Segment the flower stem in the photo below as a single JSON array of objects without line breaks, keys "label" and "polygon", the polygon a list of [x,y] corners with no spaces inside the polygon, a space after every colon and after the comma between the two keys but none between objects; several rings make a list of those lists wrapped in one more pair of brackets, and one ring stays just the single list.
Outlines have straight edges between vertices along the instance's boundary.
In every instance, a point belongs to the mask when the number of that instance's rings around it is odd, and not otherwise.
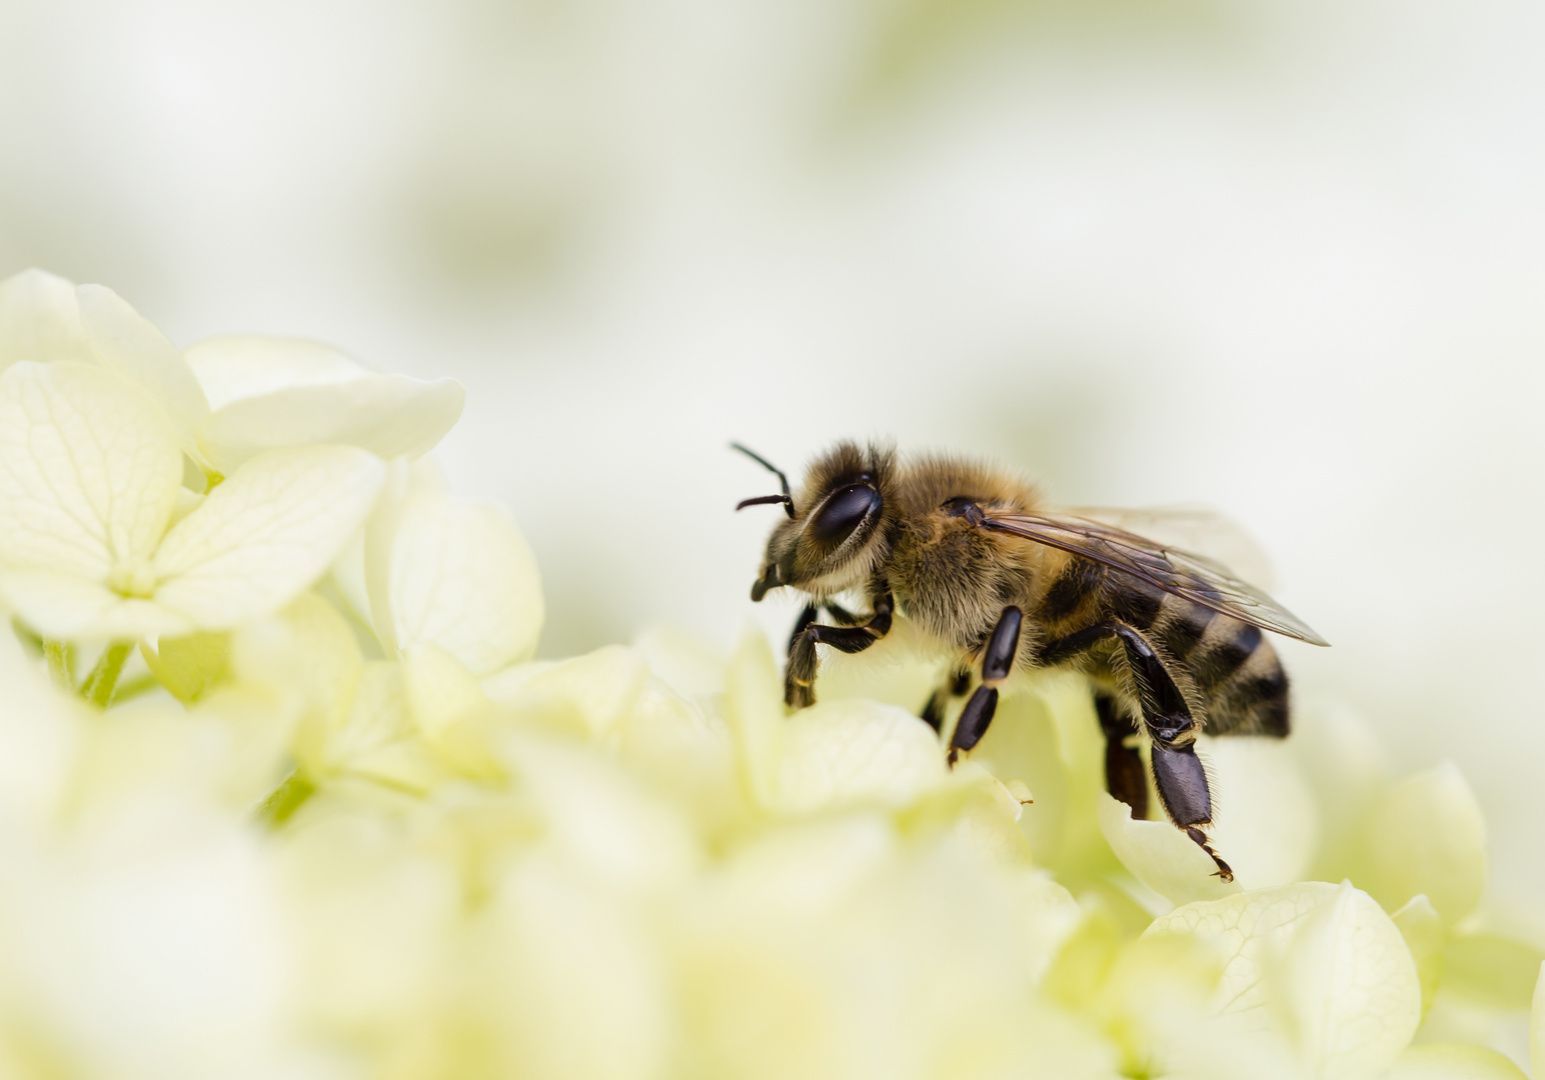
[{"label": "flower stem", "polygon": [[108,646],[80,688],[81,697],[104,709],[110,700],[132,645],[127,642],[117,642]]},{"label": "flower stem", "polygon": [[306,802],[315,791],[315,785],[297,769],[289,775],[278,787],[257,806],[253,814],[255,821],[269,828],[276,828],[284,824],[287,819]]},{"label": "flower stem", "polygon": [[48,672],[54,684],[61,689],[73,690],[73,646],[65,642],[54,640],[44,640],[43,650],[47,663]]}]

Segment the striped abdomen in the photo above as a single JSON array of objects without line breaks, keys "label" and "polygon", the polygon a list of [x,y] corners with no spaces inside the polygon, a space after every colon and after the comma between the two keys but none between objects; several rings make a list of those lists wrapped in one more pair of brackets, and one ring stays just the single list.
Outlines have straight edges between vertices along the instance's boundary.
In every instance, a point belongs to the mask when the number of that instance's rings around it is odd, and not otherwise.
[{"label": "striped abdomen", "polygon": [[1282,737],[1289,732],[1288,680],[1274,649],[1259,628],[1157,588],[1124,573],[1114,572],[1087,559],[1068,558],[1042,598],[1036,615],[1055,637],[1109,618],[1117,618],[1143,633],[1182,667],[1206,705],[1206,728],[1210,734],[1261,734]]}]

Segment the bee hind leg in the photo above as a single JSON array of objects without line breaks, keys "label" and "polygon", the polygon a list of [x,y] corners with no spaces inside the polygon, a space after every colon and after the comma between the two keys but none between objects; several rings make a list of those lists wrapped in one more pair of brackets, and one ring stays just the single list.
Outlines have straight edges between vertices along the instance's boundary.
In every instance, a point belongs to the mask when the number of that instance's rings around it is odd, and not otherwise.
[{"label": "bee hind leg", "polygon": [[1011,672],[1017,655],[1022,616],[1019,608],[1010,605],[1003,610],[983,652],[982,661],[982,681],[965,706],[952,734],[947,761],[952,767],[957,761],[960,753],[971,750],[985,734],[994,716],[998,699],[998,687]]},{"label": "bee hind leg", "polygon": [[1116,699],[1108,693],[1096,692],[1095,706],[1106,742],[1105,761],[1106,787],[1112,796],[1129,806],[1132,818],[1146,820],[1148,812],[1148,786],[1141,755],[1135,743],[1135,730],[1133,724],[1121,715]]},{"label": "bee hind leg", "polygon": [[[1205,771],[1193,745],[1199,731],[1189,706],[1168,668],[1150,643],[1138,630],[1113,618],[1042,645],[1039,658],[1043,664],[1061,663],[1113,635],[1121,642],[1152,749],[1152,770],[1158,794],[1168,819],[1211,857],[1217,867],[1216,874],[1225,881],[1233,881],[1233,870],[1213,849],[1203,828],[1211,823],[1212,808]],[[1112,752],[1107,742],[1107,769]],[[1123,762],[1117,769],[1129,768],[1130,762]]]}]

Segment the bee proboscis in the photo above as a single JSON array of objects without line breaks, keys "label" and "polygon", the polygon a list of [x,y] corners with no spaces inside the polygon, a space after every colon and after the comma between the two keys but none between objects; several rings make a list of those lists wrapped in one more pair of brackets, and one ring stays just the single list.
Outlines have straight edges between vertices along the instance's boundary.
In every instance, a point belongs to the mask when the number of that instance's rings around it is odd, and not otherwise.
[{"label": "bee proboscis", "polygon": [[[1287,676],[1263,629],[1322,646],[1328,643],[1286,609],[1212,559],[1129,532],[1103,514],[1049,509],[1034,487],[999,468],[937,455],[902,462],[891,449],[842,442],[813,462],[796,496],[783,473],[745,447],[735,446],[780,477],[782,494],[745,500],[737,506],[779,503],[787,515],[773,530],[751,599],[786,585],[809,597],[791,636],[785,675],[785,702],[795,709],[813,704],[818,643],[856,654],[887,635],[896,617],[909,619],[921,635],[957,661],[949,678],[922,708],[922,718],[941,730],[949,701],[971,692],[949,737],[949,763],[978,744],[994,717],[1000,686],[1013,671],[1070,665],[1090,678],[1105,739],[1107,788],[1140,818],[1147,816],[1147,780],[1134,732],[1146,735],[1154,787],[1167,817],[1214,859],[1219,877],[1232,881],[1232,870],[1210,845],[1213,800],[1193,743],[1205,725],[1210,734],[1288,735],[1290,716]],[[851,614],[838,601],[857,593],[867,610]]]}]

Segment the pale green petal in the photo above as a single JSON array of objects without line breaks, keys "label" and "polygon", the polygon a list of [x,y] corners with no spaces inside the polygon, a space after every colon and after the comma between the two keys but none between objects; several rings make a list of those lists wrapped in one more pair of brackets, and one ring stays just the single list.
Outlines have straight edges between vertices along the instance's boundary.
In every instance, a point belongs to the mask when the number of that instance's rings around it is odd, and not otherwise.
[{"label": "pale green petal", "polygon": [[614,645],[559,663],[540,662],[507,668],[481,682],[483,691],[496,701],[506,704],[522,720],[599,739],[612,731],[635,705],[645,687],[648,671],[643,657],[634,649]]},{"label": "pale green petal", "polygon": [[142,644],[141,653],[160,684],[185,705],[195,701],[230,677],[230,635],[223,632],[199,632],[181,637],[162,636],[154,648]]},{"label": "pale green petal", "polygon": [[156,599],[206,629],[228,628],[278,609],[323,574],[351,534],[362,525],[375,500],[385,471],[377,457],[347,446],[272,451],[255,459],[214,490],[201,506],[170,531],[155,556]]},{"label": "pale green petal", "polygon": [[0,369],[20,361],[52,362],[57,361],[95,362],[95,355],[81,323],[74,283],[37,269],[28,269],[0,282]]},{"label": "pale green petal", "polygon": [[759,633],[749,630],[743,637],[729,668],[725,701],[725,712],[735,739],[742,783],[754,802],[765,807],[775,803],[782,756],[783,722],[782,686],[765,638]]},{"label": "pale green petal", "polygon": [[461,499],[427,485],[415,484],[402,506],[390,544],[390,598],[394,640],[399,649],[433,643],[459,660],[477,677],[529,658],[534,651],[545,614],[540,579],[531,550],[505,511],[491,504]]},{"label": "pale green petal", "polygon": [[1416,967],[1421,988],[1423,1016],[1430,1009],[1444,973],[1444,931],[1441,919],[1425,895],[1418,895],[1390,915],[1406,942]]},{"label": "pale green petal", "polygon": [[520,780],[523,796],[531,800],[542,820],[544,844],[556,858],[585,877],[610,889],[649,894],[665,892],[680,886],[698,867],[701,857],[690,829],[673,807],[653,797],[641,783],[613,761],[590,752],[583,744],[520,733],[511,736],[502,748],[508,763]]},{"label": "pale green petal", "polygon": [[123,596],[95,582],[72,575],[39,571],[15,571],[0,577],[0,590],[7,604],[38,633],[57,640],[132,641],[150,637],[187,634],[197,628],[187,616],[154,601]]},{"label": "pale green petal", "polygon": [[777,775],[777,803],[785,810],[797,813],[867,802],[899,807],[916,799],[924,790],[943,781],[948,773],[937,733],[915,715],[900,708],[859,698],[820,703],[795,714],[784,723],[783,752]]},{"label": "pale green petal", "polygon": [[1387,1080],[1528,1080],[1515,1064],[1504,1055],[1491,1048],[1461,1043],[1430,1043],[1411,1047],[1405,1051],[1387,1075]]},{"label": "pale green petal", "polygon": [[1542,962],[1539,969],[1530,1011],[1530,1037],[1529,1041],[1531,1072],[1534,1077],[1545,1077],[1545,962]]},{"label": "pale green petal", "polygon": [[1225,961],[1217,1004],[1222,1014],[1235,1017],[1242,1032],[1276,1026],[1295,1041],[1303,1063],[1314,1076],[1331,1078],[1371,1076],[1389,1067],[1409,1041],[1420,1020],[1421,996],[1415,966],[1397,927],[1370,897],[1346,884],[1304,883],[1240,893],[1226,899],[1189,904],[1155,920],[1146,934],[1189,932],[1215,944]]},{"label": "pale green petal", "polygon": [[0,560],[10,567],[50,571],[105,584],[150,586],[146,563],[170,517],[180,488],[182,463],[174,438],[146,393],[121,376],[89,365],[66,363],[44,365],[24,361],[0,374]]},{"label": "pale green petal", "polygon": [[1240,892],[1239,882],[1224,882],[1216,873],[1216,864],[1199,846],[1167,821],[1133,820],[1128,806],[1108,794],[1102,794],[1097,805],[1100,826],[1110,846],[1122,863],[1141,883],[1175,904],[1187,904],[1197,900],[1215,899]]},{"label": "pale green petal", "polygon": [[536,1080],[658,1080],[669,1075],[674,995],[671,973],[638,911],[548,859],[529,861],[507,877],[473,940],[474,1016],[486,1025],[494,1064],[488,1075]]},{"label": "pale green petal", "polygon": [[1312,792],[1298,768],[1297,756],[1284,739],[1232,737],[1201,740],[1213,794],[1214,816],[1209,835],[1244,887],[1255,888],[1285,884],[1303,879],[1316,850],[1319,830],[1318,811]]},{"label": "pale green petal", "polygon": [[1472,912],[1479,902],[1486,881],[1486,829],[1480,807],[1464,778],[1455,765],[1448,763],[1404,779],[1392,787],[1372,809],[1363,833],[1364,853],[1361,869],[1354,874],[1355,880],[1391,911],[1422,892],[1450,927]]},{"label": "pale green petal", "polygon": [[277,615],[247,624],[231,635],[230,664],[241,684],[270,697],[276,713],[295,717],[294,752],[303,770],[321,777],[336,766],[331,740],[351,715],[364,667],[360,647],[343,616],[313,594],[304,593]]},{"label": "pale green petal", "polygon": [[96,351],[109,366],[141,384],[165,412],[183,449],[197,459],[195,432],[210,410],[206,399],[184,357],[161,332],[112,291],[100,285],[87,285],[77,288],[82,323]]},{"label": "pale green petal", "polygon": [[234,402],[270,394],[287,388],[326,386],[366,377],[373,373],[343,353],[324,344],[303,339],[256,335],[210,337],[186,349],[185,357],[206,396],[211,410],[220,410]]}]

